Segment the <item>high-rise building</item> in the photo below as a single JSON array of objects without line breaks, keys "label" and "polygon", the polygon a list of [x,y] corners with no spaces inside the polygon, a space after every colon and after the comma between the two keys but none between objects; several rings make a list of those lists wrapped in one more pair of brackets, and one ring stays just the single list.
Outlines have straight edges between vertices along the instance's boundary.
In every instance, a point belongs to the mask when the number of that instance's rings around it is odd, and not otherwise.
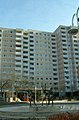
[{"label": "high-rise building", "polygon": [[49,89],[52,87],[54,92],[59,93],[59,95],[71,94],[76,93],[79,89],[78,69],[78,65],[79,59],[78,61],[79,55],[79,41],[77,37],[77,35],[72,35],[68,34],[68,29],[71,27],[67,26],[63,26],[61,25],[53,32],[47,32],[43,31],[31,30],[17,29],[19,28],[14,29],[4,28],[0,28],[0,81],[3,82],[7,80],[18,81],[23,81],[21,80],[28,81],[31,83],[31,87],[39,89],[43,88],[44,89]]},{"label": "high-rise building", "polygon": [[68,30],[71,28],[68,26],[59,26],[55,31],[54,33],[56,37],[57,49],[58,65],[59,82],[59,88],[60,94],[65,93],[67,94],[70,93],[72,94],[77,92],[79,90],[79,86],[78,71],[79,54],[79,38],[78,40],[77,35],[74,35],[68,34]]},{"label": "high-rise building", "polygon": [[16,30],[12,29],[0,28],[0,87],[4,86],[2,85],[6,83],[6,84],[10,82],[10,81],[13,82],[15,78],[15,36],[16,38],[15,34],[16,36],[15,31]]},{"label": "high-rise building", "polygon": [[58,93],[58,76],[57,59],[57,50],[56,46],[55,35],[52,34],[54,33],[41,31],[33,30],[29,30],[23,31],[25,30],[16,29],[16,47],[15,66],[16,80],[20,80],[22,79],[29,80],[32,84],[33,85],[39,89],[41,88],[45,89],[43,88],[50,89],[48,88],[53,87]]},{"label": "high-rise building", "polygon": [[[34,30],[13,29],[5,28],[0,28],[1,32],[1,56],[0,58],[1,68],[0,75],[1,73],[0,79],[2,82],[8,80],[16,81],[27,80],[31,82],[32,84],[38,88],[49,88],[54,86],[55,83],[55,88],[58,92],[58,86],[57,65],[57,55],[56,46],[55,35],[49,32],[38,31]],[[55,81],[55,82],[53,81],[54,79]],[[53,54],[53,59],[52,57]],[[53,65],[52,63],[53,60]],[[10,71],[9,69],[10,66]],[[2,79],[5,78],[4,80]],[[5,57],[5,61],[4,59]],[[6,74],[3,74],[4,73]]]}]

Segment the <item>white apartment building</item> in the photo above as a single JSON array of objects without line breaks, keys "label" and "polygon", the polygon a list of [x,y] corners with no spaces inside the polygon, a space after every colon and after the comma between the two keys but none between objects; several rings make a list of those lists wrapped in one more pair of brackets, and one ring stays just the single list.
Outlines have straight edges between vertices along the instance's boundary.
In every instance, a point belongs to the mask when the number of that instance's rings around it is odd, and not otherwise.
[{"label": "white apartment building", "polygon": [[[54,87],[52,88],[56,90],[54,91],[58,91],[58,83],[57,60],[57,54],[56,45],[55,36],[51,34],[53,33],[40,31],[32,30],[24,30],[16,29],[16,50],[15,55],[16,53],[15,60],[15,66],[16,64],[15,70],[16,76],[16,80],[20,80],[22,79],[29,80],[32,84],[33,85],[39,89],[42,88],[44,89],[45,88],[49,89],[50,87]],[[53,59],[52,57],[53,54]],[[55,88],[54,86],[55,84]]]},{"label": "white apartment building", "polygon": [[54,33],[56,37],[57,48],[58,64],[59,81],[59,90],[61,94],[63,93],[64,95],[64,93],[68,94],[69,93],[73,94],[74,92],[74,94],[79,90],[79,86],[78,71],[79,54],[79,38],[78,40],[77,35],[72,35],[68,34],[68,31],[70,27],[64,26],[59,26],[55,31]]},{"label": "white apartment building", "polygon": [[[0,28],[1,32],[1,40],[0,38],[1,44],[0,43],[1,49],[0,69],[1,67],[0,73],[0,77],[1,85],[5,81],[9,80],[13,82],[14,81],[23,81],[21,80],[29,81],[32,85],[32,87],[37,87],[38,89],[43,88],[43,89],[46,88],[48,89],[54,85],[53,80],[55,75],[53,76],[52,52],[52,42],[53,41],[52,37],[52,33],[48,32],[45,32],[33,30],[13,29],[5,28],[4,28]],[[56,55],[55,58],[54,63],[57,62],[56,59]],[[55,51],[54,54],[57,54]],[[58,91],[58,88],[54,88],[57,89]],[[58,64],[54,65],[57,66],[57,65]],[[58,87],[56,85],[54,86]],[[56,49],[56,44],[55,47]],[[50,40],[52,39],[52,41]],[[58,78],[54,78],[56,79]],[[55,83],[56,84],[57,84],[56,82]],[[55,39],[54,40],[55,42]]]},{"label": "white apartment building", "polygon": [[8,87],[10,88],[7,89],[12,88],[11,84],[10,83],[11,80],[11,83],[14,81],[15,77],[15,30],[13,29],[0,28],[0,87],[4,86],[2,85],[6,83],[6,85],[9,84],[11,85]]},{"label": "white apartment building", "polygon": [[0,79],[1,83],[7,80],[17,81],[18,82],[23,80],[28,81],[32,84],[31,85],[30,87],[32,88],[36,87],[38,89],[49,89],[52,87],[54,92],[59,93],[61,94],[59,95],[63,95],[77,92],[79,89],[78,69],[78,65],[79,59],[78,61],[79,55],[79,41],[76,35],[71,36],[68,32],[69,26],[60,26],[53,32],[47,32],[43,31],[31,30],[17,29],[19,28],[14,29],[4,28],[0,28]]}]

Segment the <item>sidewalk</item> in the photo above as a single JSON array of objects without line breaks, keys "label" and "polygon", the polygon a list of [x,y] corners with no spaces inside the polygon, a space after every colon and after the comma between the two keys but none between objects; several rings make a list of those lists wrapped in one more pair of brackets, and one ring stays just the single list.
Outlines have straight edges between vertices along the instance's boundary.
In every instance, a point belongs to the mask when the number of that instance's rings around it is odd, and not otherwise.
[{"label": "sidewalk", "polygon": [[[71,101],[65,100],[54,100],[53,103],[57,104],[55,103],[64,104],[62,103],[66,104],[64,103],[69,104],[78,104],[79,102],[79,101],[76,101],[72,99]],[[41,103],[42,105],[42,101],[38,102],[36,103]],[[43,103],[46,103],[46,101],[43,101]],[[52,101],[49,102],[52,103]]]},{"label": "sidewalk", "polygon": [[[28,118],[32,117],[30,118],[36,117],[41,119],[38,120],[46,120],[45,118],[50,115],[51,115],[64,112],[66,113],[67,112],[72,112],[76,111],[74,112],[78,111],[77,112],[79,111],[79,101],[68,101],[65,100],[61,101],[52,101],[54,102],[53,106],[51,105],[46,105],[45,103],[42,107],[42,104],[34,105],[34,104],[30,106],[30,105],[26,103],[25,105],[25,103],[20,105],[21,104],[14,104],[14,102],[12,106],[12,104],[1,106],[0,111],[0,118],[4,118],[3,119],[6,118],[5,120],[8,120],[10,118],[15,118],[16,120],[19,119],[17,120],[21,119],[19,118],[24,119]],[[72,104],[74,103],[78,103],[78,104]]]},{"label": "sidewalk", "polygon": [[7,112],[29,112],[29,106],[28,106],[22,105],[24,106],[7,106],[0,108],[0,111]]},{"label": "sidewalk", "polygon": [[75,110],[79,110],[79,101],[73,101],[61,100],[63,101],[59,100],[61,101],[57,100],[59,101],[53,101],[53,105],[51,104],[52,102],[51,100],[50,105],[46,104],[46,101],[43,101],[43,106],[41,100],[40,102],[36,102],[36,105],[32,104],[31,103],[31,107],[29,103],[28,105],[27,102],[21,103],[16,103],[4,105],[1,106],[0,111],[9,112],[30,112],[31,111],[32,112],[36,110],[38,107],[38,110],[43,112],[43,111],[47,112],[57,110],[55,111],[66,110],[73,110],[71,109]]}]

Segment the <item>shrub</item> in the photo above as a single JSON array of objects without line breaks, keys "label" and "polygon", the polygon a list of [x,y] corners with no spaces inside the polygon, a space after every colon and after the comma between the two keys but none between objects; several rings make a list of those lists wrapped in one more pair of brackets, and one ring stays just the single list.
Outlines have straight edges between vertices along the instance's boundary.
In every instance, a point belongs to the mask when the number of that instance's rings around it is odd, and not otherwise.
[{"label": "shrub", "polygon": [[79,120],[79,113],[59,113],[61,114],[53,115],[50,116],[46,119],[49,120]]}]

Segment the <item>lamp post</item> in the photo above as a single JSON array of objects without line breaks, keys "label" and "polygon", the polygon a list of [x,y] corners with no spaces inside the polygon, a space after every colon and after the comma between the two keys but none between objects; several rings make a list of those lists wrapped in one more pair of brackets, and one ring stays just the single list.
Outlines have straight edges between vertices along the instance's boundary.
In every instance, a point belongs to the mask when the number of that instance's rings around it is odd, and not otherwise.
[{"label": "lamp post", "polygon": [[[68,33],[74,35],[78,33],[79,29],[79,16],[78,18],[79,6],[75,14],[73,14],[72,19],[72,25],[70,29],[69,28]],[[74,20],[75,16],[77,20],[77,27],[74,26]]]},{"label": "lamp post", "polygon": [[37,99],[37,88],[36,79],[34,82],[34,90],[35,96],[34,101],[36,105]]},{"label": "lamp post", "polygon": [[72,19],[72,25],[70,29],[68,31],[69,34],[74,35],[78,33],[78,27],[77,29],[74,25],[74,19],[76,15],[77,14],[73,14]]},{"label": "lamp post", "polygon": [[[78,37],[77,37],[79,40],[79,16],[78,18],[79,6],[75,14],[73,14],[72,19],[72,25],[68,31],[68,32],[72,37],[72,35],[76,35],[76,33]],[[71,92],[73,96],[73,81],[71,81]],[[77,22],[75,27],[74,25],[74,19],[76,16],[76,20]]]},{"label": "lamp post", "polygon": [[36,96],[37,92],[36,94],[37,87],[35,85],[35,104],[37,100],[36,101]]}]

